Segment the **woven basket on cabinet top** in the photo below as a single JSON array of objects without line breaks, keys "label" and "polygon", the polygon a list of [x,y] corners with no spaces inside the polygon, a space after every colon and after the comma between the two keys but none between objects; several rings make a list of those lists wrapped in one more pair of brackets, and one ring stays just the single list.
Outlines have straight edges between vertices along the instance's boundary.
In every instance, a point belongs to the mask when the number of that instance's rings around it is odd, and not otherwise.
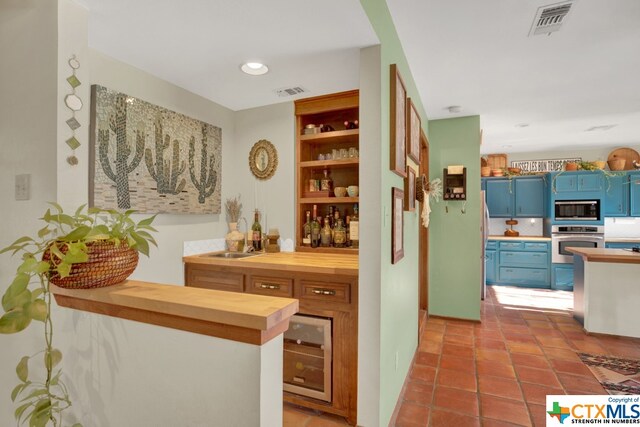
[{"label": "woven basket on cabinet top", "polygon": [[[69,276],[62,278],[52,270],[49,278],[50,282],[62,288],[79,289],[86,289],[111,286],[122,282],[132,274],[138,263],[138,252],[134,249],[130,248],[126,242],[121,243],[117,246],[112,242],[107,241],[87,242],[89,260],[83,263],[73,264]],[[44,250],[43,261],[50,261],[50,250]],[[66,247],[62,247],[61,251],[66,254]]]}]

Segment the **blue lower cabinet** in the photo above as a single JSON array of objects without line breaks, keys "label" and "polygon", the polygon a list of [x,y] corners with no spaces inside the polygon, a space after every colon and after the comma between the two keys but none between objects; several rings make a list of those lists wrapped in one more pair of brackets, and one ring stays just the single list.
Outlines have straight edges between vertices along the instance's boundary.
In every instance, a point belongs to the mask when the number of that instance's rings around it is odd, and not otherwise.
[{"label": "blue lower cabinet", "polygon": [[605,248],[620,249],[630,249],[634,247],[640,247],[640,241],[636,242],[606,242],[605,244]]},{"label": "blue lower cabinet", "polygon": [[635,217],[640,217],[640,172],[634,172],[629,174],[630,198],[630,216]]},{"label": "blue lower cabinet", "polygon": [[533,268],[511,267],[505,267],[501,266],[499,270],[499,280],[502,284],[509,285],[518,285],[528,287],[532,287],[549,288],[549,270],[546,268]]},{"label": "blue lower cabinet", "polygon": [[496,250],[487,250],[486,253],[485,267],[486,277],[486,284],[492,284],[496,282],[496,267],[497,263],[496,258]]},{"label": "blue lower cabinet", "polygon": [[574,282],[574,275],[573,264],[552,264],[552,289],[559,290],[563,290],[572,291]]}]

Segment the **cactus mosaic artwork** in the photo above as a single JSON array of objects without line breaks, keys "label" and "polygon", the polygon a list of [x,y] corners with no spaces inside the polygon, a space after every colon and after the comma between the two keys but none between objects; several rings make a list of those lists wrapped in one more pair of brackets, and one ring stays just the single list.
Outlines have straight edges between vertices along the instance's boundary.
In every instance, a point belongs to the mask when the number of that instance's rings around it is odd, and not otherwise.
[{"label": "cactus mosaic artwork", "polygon": [[95,84],[92,88],[91,111],[91,150],[90,205],[106,209],[133,209],[145,213],[179,213],[184,214],[221,213],[221,176],[222,132],[220,128],[113,90]]}]

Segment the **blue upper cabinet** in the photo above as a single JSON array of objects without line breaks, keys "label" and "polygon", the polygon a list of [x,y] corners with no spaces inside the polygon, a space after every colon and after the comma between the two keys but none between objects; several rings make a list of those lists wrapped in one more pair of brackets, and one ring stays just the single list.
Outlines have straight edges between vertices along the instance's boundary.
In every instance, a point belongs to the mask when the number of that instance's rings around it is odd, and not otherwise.
[{"label": "blue upper cabinet", "polygon": [[484,179],[486,188],[486,199],[490,217],[499,218],[526,217],[545,217],[545,211],[546,187],[544,177],[540,176],[533,176],[509,179]]},{"label": "blue upper cabinet", "polygon": [[636,217],[640,217],[640,172],[634,172],[629,174],[629,178],[630,182],[629,184],[630,188],[630,203],[631,207],[630,212],[631,216]]},{"label": "blue upper cabinet", "polygon": [[564,173],[555,177],[555,192],[558,193],[577,192],[577,177],[573,174],[568,173]]},{"label": "blue upper cabinet", "polygon": [[545,181],[543,177],[533,177],[524,179],[514,179],[515,185],[515,216],[520,217],[544,217],[545,211],[544,207],[545,199]]},{"label": "blue upper cabinet", "polygon": [[564,193],[597,193],[603,191],[603,174],[598,171],[594,172],[561,172],[555,174],[554,185],[555,193],[561,194]]},{"label": "blue upper cabinet", "polygon": [[506,179],[497,179],[495,180],[486,180],[486,200],[490,218],[491,217],[511,217],[514,215],[513,210],[513,194],[510,180]]},{"label": "blue upper cabinet", "polygon": [[624,216],[628,216],[629,212],[629,176],[626,174],[615,174],[608,177],[603,199],[604,209],[604,216],[611,217]]}]

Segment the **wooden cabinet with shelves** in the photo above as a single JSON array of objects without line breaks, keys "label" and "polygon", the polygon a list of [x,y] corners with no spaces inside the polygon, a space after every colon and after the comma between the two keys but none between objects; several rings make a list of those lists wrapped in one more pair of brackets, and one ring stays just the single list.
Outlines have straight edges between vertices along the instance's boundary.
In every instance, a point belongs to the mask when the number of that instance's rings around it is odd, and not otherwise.
[{"label": "wooden cabinet with shelves", "polygon": [[[296,130],[296,251],[334,252],[343,253],[357,253],[357,249],[327,247],[311,248],[302,245],[303,227],[306,221],[306,211],[313,211],[313,205],[317,205],[317,213],[324,218],[327,214],[330,206],[335,205],[344,220],[345,212],[349,215],[353,214],[354,204],[359,203],[359,197],[334,197],[333,190],[329,195],[325,192],[311,191],[310,180],[318,180],[323,177],[324,170],[328,170],[330,176],[333,181],[333,187],[359,186],[359,157],[351,157],[327,160],[321,158],[327,154],[342,150],[348,152],[350,148],[360,151],[359,138],[359,129],[345,129],[345,122],[353,122],[359,119],[359,92],[354,90],[295,101]],[[320,133],[304,134],[305,127],[310,124],[329,126],[336,130]]]},{"label": "wooden cabinet with shelves", "polygon": [[355,425],[357,417],[357,358],[358,336],[358,277],[353,275],[329,274],[298,271],[279,270],[273,266],[266,268],[250,268],[246,266],[222,266],[198,264],[185,262],[185,285],[215,290],[251,293],[271,296],[295,298],[299,300],[299,315],[312,316],[331,320],[332,349],[331,398],[327,401],[285,391],[282,397],[285,401],[308,408],[335,414],[346,418],[350,425]]}]

